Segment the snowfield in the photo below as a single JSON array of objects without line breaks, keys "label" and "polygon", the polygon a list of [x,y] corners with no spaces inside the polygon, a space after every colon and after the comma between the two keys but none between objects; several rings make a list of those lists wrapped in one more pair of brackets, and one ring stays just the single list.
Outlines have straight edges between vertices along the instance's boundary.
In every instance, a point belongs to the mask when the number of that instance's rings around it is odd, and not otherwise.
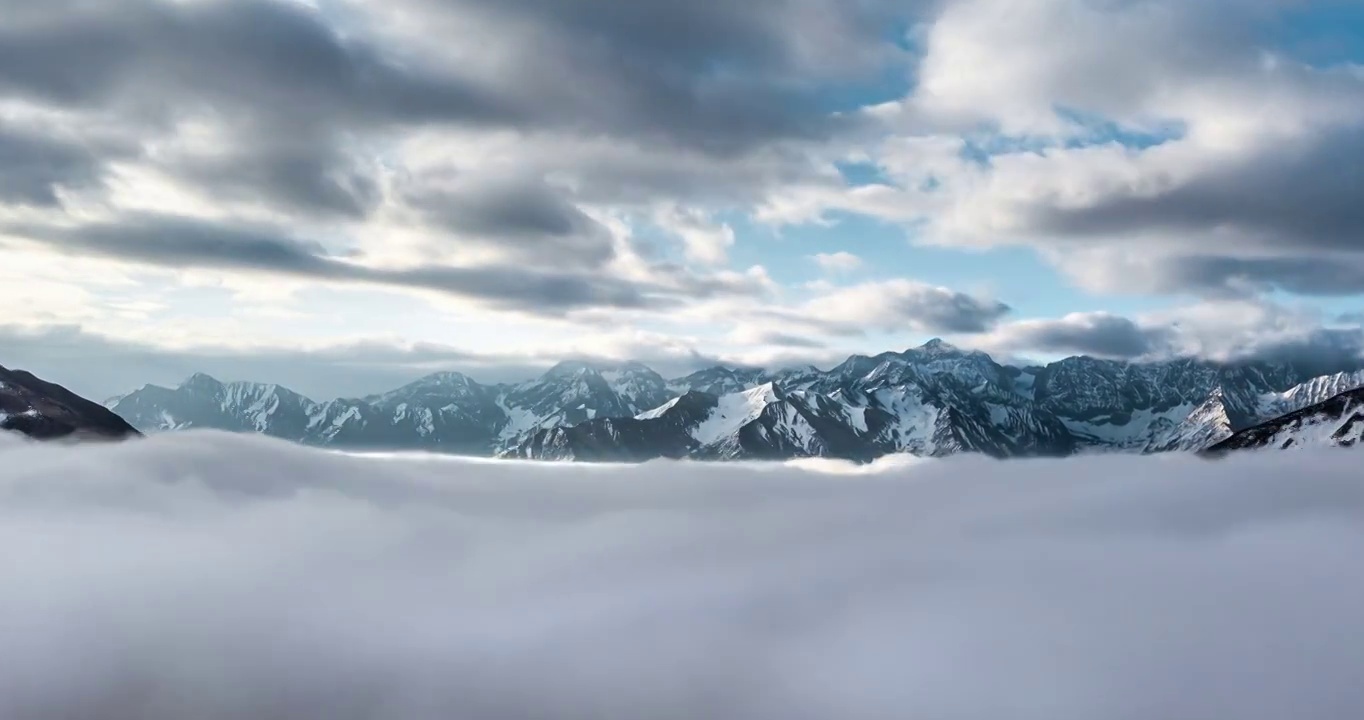
[{"label": "snowfield", "polygon": [[1249,453],[1214,462],[1187,456],[1105,456],[1003,463],[967,457],[936,461],[896,458],[860,468],[829,461],[758,465],[659,462],[639,466],[551,465],[397,455],[347,456],[250,437],[191,432],[120,444],[73,448],[0,441],[0,718],[116,720],[343,720],[678,719],[807,720],[912,718],[1082,720],[1346,718],[1364,709],[1364,645],[1356,637],[1364,586],[1364,484],[1353,452]]}]

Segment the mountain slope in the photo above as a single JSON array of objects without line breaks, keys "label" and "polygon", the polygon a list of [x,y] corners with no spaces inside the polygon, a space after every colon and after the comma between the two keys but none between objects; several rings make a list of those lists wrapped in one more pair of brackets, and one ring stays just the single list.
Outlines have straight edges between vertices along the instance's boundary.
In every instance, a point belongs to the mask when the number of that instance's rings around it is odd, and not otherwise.
[{"label": "mountain slope", "polygon": [[1216,455],[1236,450],[1257,449],[1306,449],[1330,447],[1356,447],[1364,438],[1364,386],[1337,395],[1325,401],[1295,411],[1265,423],[1240,431],[1209,449],[1208,453]]},{"label": "mountain slope", "polygon": [[572,426],[542,430],[502,455],[531,459],[610,461],[638,461],[659,458],[693,457],[700,459],[783,459],[801,457],[838,457],[865,461],[885,453],[872,451],[847,424],[839,406],[818,395],[785,392],[771,382],[753,389],[719,396],[694,390],[655,409],[632,418],[605,418]]},{"label": "mountain slope", "polygon": [[139,435],[137,431],[120,417],[102,406],[79,396],[58,385],[42,380],[27,372],[0,367],[0,429],[19,432],[37,439],[52,439],[70,437],[85,439],[122,439]]}]

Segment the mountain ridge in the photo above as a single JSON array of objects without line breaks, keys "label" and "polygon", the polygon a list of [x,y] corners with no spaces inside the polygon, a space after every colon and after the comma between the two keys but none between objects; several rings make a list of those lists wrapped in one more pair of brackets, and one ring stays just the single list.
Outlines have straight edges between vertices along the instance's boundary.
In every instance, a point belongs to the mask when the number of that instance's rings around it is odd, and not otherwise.
[{"label": "mountain ridge", "polygon": [[1231,451],[1274,448],[1281,449],[1313,449],[1330,447],[1349,448],[1364,443],[1364,387],[1355,387],[1327,399],[1287,413],[1263,423],[1239,431],[1206,449],[1205,455],[1218,456]]},{"label": "mountain ridge", "polygon": [[1218,363],[1188,358],[1136,363],[1077,356],[1030,368],[1000,364],[987,354],[935,340],[916,348],[870,356],[856,355],[826,371],[811,367],[772,370],[718,366],[670,380],[638,362],[604,363],[565,361],[527,382],[486,385],[458,372],[433,373],[386,393],[318,402],[275,384],[225,383],[198,373],[174,389],[151,385],[111,401],[109,407],[146,432],[199,428],[261,433],[306,444],[335,447],[429,450],[473,455],[552,459],[632,460],[679,456],[707,459],[830,457],[864,460],[895,452],[940,456],[972,451],[1002,457],[1066,455],[1081,452],[1165,452],[1204,449],[1248,427],[1364,383],[1364,359],[1334,375],[1317,376],[1284,363]]}]

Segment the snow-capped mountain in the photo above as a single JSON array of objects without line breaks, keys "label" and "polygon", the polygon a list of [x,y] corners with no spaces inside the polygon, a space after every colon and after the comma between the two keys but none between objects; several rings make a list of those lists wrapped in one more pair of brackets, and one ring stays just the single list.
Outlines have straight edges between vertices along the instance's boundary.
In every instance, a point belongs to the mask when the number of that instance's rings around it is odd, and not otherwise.
[{"label": "snow-capped mountain", "polygon": [[133,427],[107,408],[81,397],[58,385],[42,380],[27,372],[0,367],[0,429],[19,432],[37,439],[51,439],[72,437],[84,439],[122,439],[139,435]]},{"label": "snow-capped mountain", "polygon": [[1357,447],[1364,438],[1364,388],[1357,388],[1337,395],[1325,401],[1306,406],[1263,424],[1242,430],[1208,449],[1209,454],[1219,454],[1235,450],[1258,449],[1311,449],[1331,447]]},{"label": "snow-capped mountain", "polygon": [[424,449],[470,454],[562,459],[633,460],[657,457],[736,458],[837,457],[861,460],[898,452],[936,457],[969,451],[1001,457],[1064,455],[1079,452],[1156,452],[1202,450],[1254,425],[1364,384],[1361,367],[1320,378],[1290,365],[1262,363],[1231,366],[1186,359],[1155,363],[1125,363],[1076,356],[1041,367],[1001,366],[988,355],[935,341],[906,351],[853,357],[826,372],[812,367],[777,370],[717,367],[669,381],[637,362],[609,366],[565,361],[530,383],[484,386],[459,373],[434,374],[391,392],[360,399],[318,403],[274,385],[223,383],[198,374],[174,390],[150,386],[111,402],[111,407],[145,431],[198,427],[264,433],[314,445]]},{"label": "snow-capped mountain", "polygon": [[591,366],[580,363],[561,363],[534,381],[517,385],[483,385],[459,373],[436,373],[387,393],[362,398],[317,402],[276,385],[245,382],[225,383],[199,373],[173,389],[151,385],[109,402],[109,407],[148,433],[196,428],[260,433],[305,444],[354,448],[419,449],[486,456],[517,443],[540,429],[574,424],[598,417],[628,417],[664,402],[671,397],[665,379],[643,365]]}]

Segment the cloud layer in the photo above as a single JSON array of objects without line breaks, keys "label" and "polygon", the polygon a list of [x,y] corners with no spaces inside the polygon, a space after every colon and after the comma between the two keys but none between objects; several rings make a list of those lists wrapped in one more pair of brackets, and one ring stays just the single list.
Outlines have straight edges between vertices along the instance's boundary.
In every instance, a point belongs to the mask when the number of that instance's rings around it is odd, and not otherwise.
[{"label": "cloud layer", "polygon": [[223,720],[325,716],[343,720],[530,717],[959,718],[1342,717],[1364,702],[1364,651],[1347,631],[1364,596],[1356,565],[1364,544],[1364,500],[1354,460],[1345,454],[1246,457],[1220,461],[1118,457],[1003,464],[969,459],[860,469],[833,464],[774,466],[659,464],[638,468],[515,465],[412,457],[354,458],[241,437],[193,433],[116,446],[71,449],[6,442],[0,489],[0,647],[17,659],[0,676],[0,713],[5,716]]},{"label": "cloud layer", "polygon": [[[1306,298],[1322,309],[1301,334],[1360,345],[1322,317],[1348,318],[1346,300],[1364,293],[1364,216],[1358,208],[1364,147],[1364,55],[1314,42],[1332,26],[1364,21],[1329,1],[1245,0],[1098,2],[1087,0],[699,0],[342,0],[0,1],[0,248],[7,256],[0,278],[19,298],[3,320],[34,327],[78,323],[87,331],[147,343],[153,325],[164,350],[197,343],[296,351],[300,336],[345,346],[396,333],[404,342],[446,344],[471,354],[548,355],[567,337],[600,349],[623,327],[659,345],[750,362],[816,362],[917,344],[932,335],[1039,356],[1074,351],[1132,358],[1190,351],[1219,358],[1227,333],[1207,323],[1201,336],[1162,317],[1116,315],[1115,297],[1144,296],[1134,307],[1205,304],[1198,312]],[[1269,312],[1239,346],[1276,348],[1285,332]]]}]

